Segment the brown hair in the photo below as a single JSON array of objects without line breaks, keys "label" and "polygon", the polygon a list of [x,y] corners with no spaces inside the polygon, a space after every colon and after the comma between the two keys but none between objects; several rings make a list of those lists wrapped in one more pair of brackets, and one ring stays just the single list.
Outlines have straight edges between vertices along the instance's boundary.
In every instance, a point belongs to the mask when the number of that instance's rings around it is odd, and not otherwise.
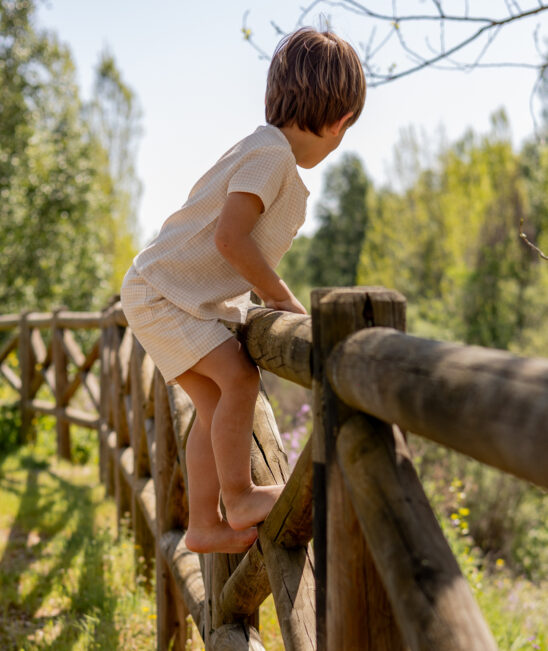
[{"label": "brown hair", "polygon": [[349,112],[353,113],[347,123],[348,127],[355,123],[361,113],[365,99],[366,87],[364,72],[358,55],[351,45],[331,32],[317,32],[314,28],[305,27],[283,38],[275,50],[268,73],[266,96],[266,122],[278,127],[294,124],[319,136],[321,129],[336,122]]}]

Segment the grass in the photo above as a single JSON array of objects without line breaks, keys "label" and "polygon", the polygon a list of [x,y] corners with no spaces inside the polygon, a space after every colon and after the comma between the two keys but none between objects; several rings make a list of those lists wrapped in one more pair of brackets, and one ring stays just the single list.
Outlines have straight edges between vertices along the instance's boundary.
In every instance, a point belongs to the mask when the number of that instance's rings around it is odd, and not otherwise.
[{"label": "grass", "polygon": [[[59,651],[102,650],[147,651],[155,648],[156,626],[154,584],[147,586],[127,525],[117,529],[115,503],[105,496],[104,486],[99,482],[96,434],[75,428],[73,435],[73,454],[78,463],[72,464],[57,460],[55,455],[53,421],[41,418],[37,443],[18,448],[10,443],[5,420],[0,419],[0,440],[9,442],[0,453],[0,647],[4,651],[46,650]],[[544,542],[538,522],[526,540],[529,548],[524,549],[538,564],[535,580],[530,580],[510,566],[502,557],[487,557],[474,542],[471,532],[476,507],[461,480],[446,481],[446,476],[425,480],[425,486],[445,533],[499,646],[501,651],[548,650],[548,594],[543,557],[535,549]],[[266,651],[284,651],[273,601],[271,597],[261,606],[260,631]],[[203,642],[191,623],[186,651],[203,651]],[[295,422],[297,430],[303,423]]]},{"label": "grass", "polygon": [[[0,455],[0,638],[1,651],[25,651],[36,650],[67,651],[99,650],[150,651],[156,648],[156,611],[154,581],[147,587],[127,524],[118,531],[115,502],[105,496],[105,488],[99,481],[96,434],[74,427],[72,439],[73,457],[83,462],[74,465],[57,459],[55,455],[53,421],[41,418],[37,442],[21,447],[11,444]],[[266,651],[284,651],[273,602],[271,597],[261,607],[260,628]],[[201,651],[204,647],[198,631],[189,621],[187,651]],[[0,439],[6,434],[5,421],[0,420]]]},{"label": "grass", "polygon": [[0,635],[0,648],[6,651],[49,649],[57,651],[102,649],[149,650],[155,648],[155,596],[144,587],[144,577],[138,572],[131,538],[125,527],[117,536],[115,504],[105,497],[104,487],[99,483],[97,464],[73,465],[55,459],[51,444],[53,432],[41,433],[36,444],[23,447],[5,456],[0,463]]}]

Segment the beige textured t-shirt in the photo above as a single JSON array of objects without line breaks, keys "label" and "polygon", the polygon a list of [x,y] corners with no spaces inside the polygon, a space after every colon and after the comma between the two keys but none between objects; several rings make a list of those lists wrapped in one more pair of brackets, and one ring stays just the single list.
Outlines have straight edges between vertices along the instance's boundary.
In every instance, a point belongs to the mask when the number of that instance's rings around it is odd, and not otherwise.
[{"label": "beige textured t-shirt", "polygon": [[257,194],[265,206],[251,234],[271,267],[275,268],[283,255],[290,247],[298,229],[304,222],[308,192],[298,173],[295,159],[288,141],[281,130],[271,125],[264,125],[238,143],[221,157],[217,162],[193,187],[185,204],[165,221],[158,236],[135,257],[134,264],[139,274],[162,295],[180,308],[201,319],[219,318],[237,322],[245,322],[249,301],[249,291],[252,287],[225,259],[218,251],[214,241],[216,222],[229,193],[238,191]]}]

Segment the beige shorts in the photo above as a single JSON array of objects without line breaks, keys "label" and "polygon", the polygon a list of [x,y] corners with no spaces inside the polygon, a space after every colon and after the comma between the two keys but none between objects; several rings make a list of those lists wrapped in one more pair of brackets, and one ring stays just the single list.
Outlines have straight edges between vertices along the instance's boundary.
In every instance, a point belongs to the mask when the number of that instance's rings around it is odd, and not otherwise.
[{"label": "beige shorts", "polygon": [[127,273],[122,284],[121,295],[122,306],[129,325],[133,333],[159,369],[167,383],[173,383],[176,377],[192,367],[202,358],[233,335],[221,322],[215,319],[203,320],[195,317],[182,310],[162,296],[142,278],[132,265]]}]

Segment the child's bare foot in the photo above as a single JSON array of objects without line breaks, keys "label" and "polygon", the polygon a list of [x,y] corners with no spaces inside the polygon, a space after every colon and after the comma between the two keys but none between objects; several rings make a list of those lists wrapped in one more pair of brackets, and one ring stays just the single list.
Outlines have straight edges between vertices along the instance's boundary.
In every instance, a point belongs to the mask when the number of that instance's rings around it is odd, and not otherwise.
[{"label": "child's bare foot", "polygon": [[209,553],[213,552],[222,553],[238,553],[245,552],[254,542],[257,538],[257,529],[254,527],[248,527],[242,530],[236,531],[230,527],[226,520],[220,520],[210,526],[189,528],[185,536],[185,544],[188,549],[195,552],[204,553]]},{"label": "child's bare foot", "polygon": [[223,493],[223,501],[225,506],[227,519],[232,529],[239,531],[255,525],[265,520],[285,486],[281,485],[260,486],[252,485],[247,489],[240,493],[229,496]]}]

